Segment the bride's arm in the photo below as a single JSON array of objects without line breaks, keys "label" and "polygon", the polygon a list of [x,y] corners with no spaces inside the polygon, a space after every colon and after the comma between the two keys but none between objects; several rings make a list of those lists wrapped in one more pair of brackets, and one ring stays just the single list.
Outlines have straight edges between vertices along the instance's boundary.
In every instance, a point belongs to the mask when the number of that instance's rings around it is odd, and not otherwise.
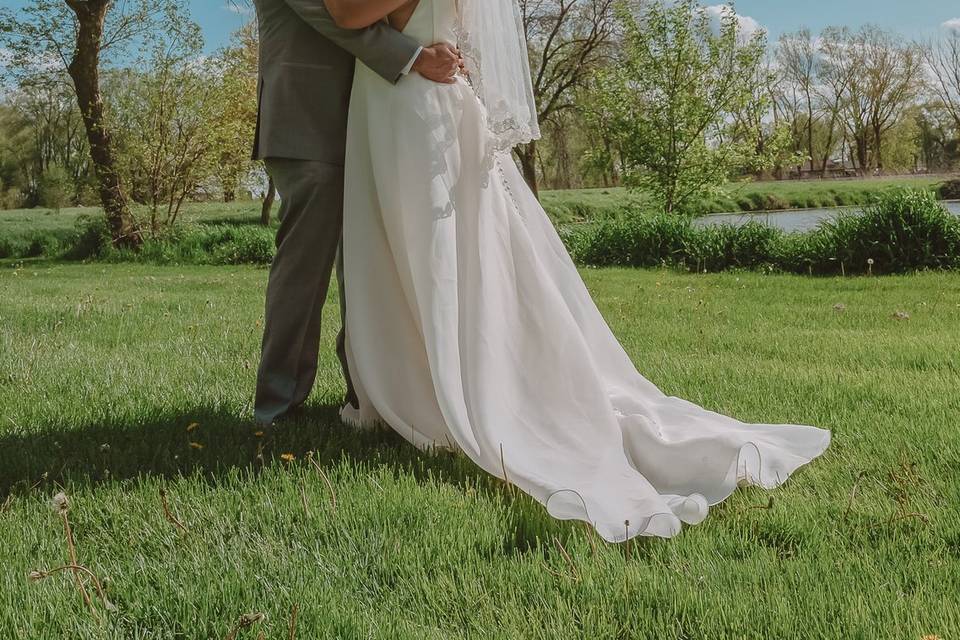
[{"label": "bride's arm", "polygon": [[389,14],[407,4],[411,0],[323,0],[329,12],[338,26],[348,29],[358,29],[365,28],[387,17]]}]

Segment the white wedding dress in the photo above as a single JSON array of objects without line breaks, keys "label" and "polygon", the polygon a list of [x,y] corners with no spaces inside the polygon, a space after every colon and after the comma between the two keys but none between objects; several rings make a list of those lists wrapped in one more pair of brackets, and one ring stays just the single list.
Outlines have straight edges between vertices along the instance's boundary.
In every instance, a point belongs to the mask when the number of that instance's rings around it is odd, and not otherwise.
[{"label": "white wedding dress", "polygon": [[[546,506],[555,518],[589,521],[607,541],[619,542],[638,535],[673,537],[684,523],[698,523],[742,482],[772,489],[828,447],[830,432],[807,426],[745,424],[665,394],[639,374],[601,316],[552,225],[507,154],[490,159],[484,152],[487,132],[484,108],[465,79],[454,85],[437,85],[413,73],[393,86],[359,63],[352,95],[347,147],[344,243],[349,367],[361,402],[359,411],[344,410],[344,420],[363,423],[384,422],[418,447],[459,448],[486,472],[508,480]],[[422,0],[404,31],[425,45],[440,41],[455,42],[456,0]]]}]

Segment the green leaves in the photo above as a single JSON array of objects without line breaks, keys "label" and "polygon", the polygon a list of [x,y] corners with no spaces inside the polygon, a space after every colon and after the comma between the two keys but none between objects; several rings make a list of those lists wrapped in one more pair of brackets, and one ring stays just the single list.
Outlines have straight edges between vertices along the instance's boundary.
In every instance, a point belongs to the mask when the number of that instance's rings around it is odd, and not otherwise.
[{"label": "green leaves", "polygon": [[592,86],[593,99],[599,106],[587,122],[615,141],[624,161],[626,185],[651,191],[663,212],[682,211],[687,203],[721,186],[735,170],[765,166],[775,145],[765,148],[756,144],[759,120],[736,117],[763,99],[760,89],[766,81],[761,68],[767,37],[761,32],[745,38],[733,9],[722,13],[718,30],[708,14],[695,0],[683,0],[670,6],[649,2],[638,17],[623,5],[618,12],[624,31],[624,50],[618,66],[598,75]]}]

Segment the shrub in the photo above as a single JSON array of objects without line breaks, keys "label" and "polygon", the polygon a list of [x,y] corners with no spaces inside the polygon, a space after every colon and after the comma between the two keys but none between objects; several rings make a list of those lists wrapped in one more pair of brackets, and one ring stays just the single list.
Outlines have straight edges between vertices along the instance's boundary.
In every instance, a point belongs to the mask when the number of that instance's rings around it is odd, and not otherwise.
[{"label": "shrub", "polygon": [[681,217],[648,216],[635,212],[612,221],[601,221],[578,233],[566,234],[564,238],[577,262],[597,266],[651,266],[663,264],[690,269],[716,271],[734,268],[765,269],[814,274],[896,273],[919,269],[960,269],[960,220],[947,212],[930,191],[902,189],[883,194],[860,214],[844,212],[835,220],[822,223],[814,232],[789,234],[763,224],[752,222],[739,227],[729,226],[696,227]]},{"label": "shrub", "polygon": [[661,215],[626,215],[612,218],[587,226],[585,231],[568,236],[568,245],[575,260],[587,264],[597,265],[650,266],[683,264],[688,249],[689,237],[693,230],[691,222],[686,217]]},{"label": "shrub", "polygon": [[20,238],[0,237],[0,259],[25,257],[28,247],[26,240]]},{"label": "shrub", "polygon": [[774,263],[783,234],[781,230],[756,222],[750,222],[743,226],[724,225],[699,229],[691,239],[691,256],[698,259],[698,269],[703,270],[715,271],[733,268],[756,268]]},{"label": "shrub", "polygon": [[56,257],[61,251],[61,244],[59,238],[48,232],[34,232],[27,241],[24,253],[17,257]]},{"label": "shrub", "polygon": [[271,230],[264,227],[254,226],[241,227],[231,226],[229,237],[223,238],[212,250],[213,261],[218,264],[269,264],[272,260],[275,253],[274,234]]},{"label": "shrub", "polygon": [[80,216],[77,220],[74,233],[67,243],[67,247],[63,257],[72,260],[84,260],[102,257],[112,250],[111,235],[105,218],[101,216]]},{"label": "shrub", "polygon": [[0,191],[0,209],[16,209],[24,205],[24,198],[20,189],[12,186],[4,190]]},{"label": "shrub", "polygon": [[948,180],[941,184],[938,189],[939,198],[945,200],[960,200],[960,178]]},{"label": "shrub", "polygon": [[822,235],[822,242],[835,259],[856,271],[866,271],[868,260],[873,260],[871,272],[897,273],[915,269],[934,268],[952,268],[957,262],[960,245],[956,241],[957,228],[960,222],[943,207],[932,192],[912,189],[898,189],[881,195],[874,204],[865,207],[861,213],[843,212],[835,221],[825,221],[818,232]]}]

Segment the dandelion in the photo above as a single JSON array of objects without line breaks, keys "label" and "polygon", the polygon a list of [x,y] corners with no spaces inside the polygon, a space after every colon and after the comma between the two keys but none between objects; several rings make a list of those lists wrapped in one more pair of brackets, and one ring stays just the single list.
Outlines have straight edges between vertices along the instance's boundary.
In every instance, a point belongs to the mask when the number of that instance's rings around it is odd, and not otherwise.
[{"label": "dandelion", "polygon": [[105,443],[100,446],[100,451],[103,452],[108,452],[110,449],[110,445],[107,443]]},{"label": "dandelion", "polygon": [[37,582],[46,578],[48,576],[45,572],[33,570],[28,575],[28,579],[33,582]]},{"label": "dandelion", "polygon": [[61,492],[55,495],[52,499],[52,505],[55,512],[59,514],[65,514],[69,508],[69,500],[65,493]]},{"label": "dandelion", "polygon": [[872,275],[872,267],[874,263],[875,262],[873,258],[868,258],[867,262],[868,268],[868,275]]},{"label": "dandelion", "polygon": [[254,434],[254,436],[259,438],[264,436],[266,434],[262,431],[256,431]]},{"label": "dandelion", "polygon": [[283,453],[285,454],[281,454],[280,458],[284,461],[289,463],[295,460],[295,455],[291,453]]}]

